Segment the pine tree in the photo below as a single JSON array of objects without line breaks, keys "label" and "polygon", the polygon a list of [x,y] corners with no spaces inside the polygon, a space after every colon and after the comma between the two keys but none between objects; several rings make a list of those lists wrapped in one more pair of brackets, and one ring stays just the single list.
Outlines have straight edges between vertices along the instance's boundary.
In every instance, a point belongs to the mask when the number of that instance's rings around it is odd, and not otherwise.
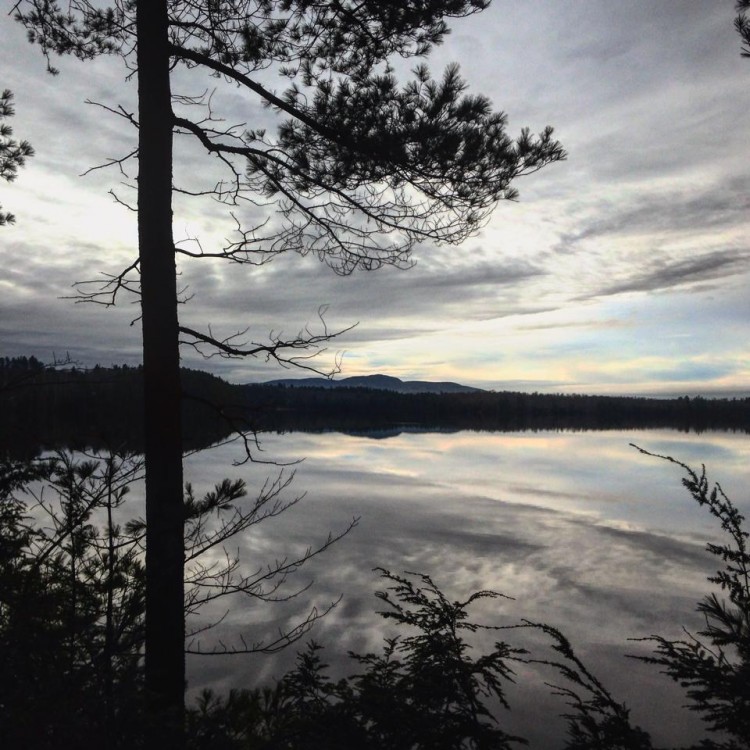
[{"label": "pine tree", "polygon": [[[14,129],[2,120],[15,114],[12,104],[13,96],[12,92],[6,89],[0,96],[0,178],[8,182],[15,180],[19,168],[23,166],[27,157],[33,156],[34,152],[32,146],[26,141],[17,141],[12,138]],[[2,206],[0,206],[0,226],[15,223],[15,218],[14,214],[2,211]]]},{"label": "pine tree", "polygon": [[[435,80],[423,64],[405,85],[398,84],[388,58],[424,57],[447,34],[446,20],[484,10],[490,0],[451,0],[396,2],[385,0],[318,2],[307,0],[118,0],[108,7],[85,0],[20,0],[14,12],[50,62],[54,52],[89,60],[103,54],[119,54],[138,81],[138,249],[138,259],[91,298],[114,300],[119,292],[138,283],[141,296],[146,419],[147,567],[146,686],[154,707],[154,747],[180,748],[184,709],[183,490],[180,409],[179,342],[231,356],[260,355],[282,359],[329,334],[246,346],[180,325],[177,312],[176,253],[221,257],[242,263],[258,263],[287,250],[316,254],[341,273],[388,264],[408,266],[410,249],[419,241],[458,243],[480,227],[499,200],[517,196],[511,182],[565,156],[549,128],[535,138],[526,129],[514,140],[505,131],[506,118],[484,97],[468,94],[455,66]],[[234,206],[246,199],[276,204],[265,228],[238,225],[237,240],[213,252],[193,253],[175,246],[172,232],[173,140],[175,134],[191,135],[228,167],[228,181],[217,185],[214,196]],[[274,135],[262,129],[225,127],[213,114],[208,97],[193,97],[171,90],[176,69],[197,75],[207,72],[267,106],[279,121]],[[275,93],[262,83],[271,68],[286,82],[282,93]],[[188,118],[191,104],[201,114]]]},{"label": "pine tree", "polygon": [[750,0],[737,0],[736,9],[738,14],[735,20],[735,27],[742,40],[743,46],[741,50],[742,57],[750,57],[750,19],[747,14],[750,12]]}]

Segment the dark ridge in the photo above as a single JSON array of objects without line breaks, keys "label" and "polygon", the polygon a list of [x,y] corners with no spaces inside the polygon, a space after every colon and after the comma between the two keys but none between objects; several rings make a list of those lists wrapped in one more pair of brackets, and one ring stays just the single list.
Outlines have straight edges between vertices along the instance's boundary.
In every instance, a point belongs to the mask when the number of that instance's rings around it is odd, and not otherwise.
[{"label": "dark ridge", "polygon": [[280,379],[264,382],[259,385],[275,386],[279,385],[292,388],[322,388],[329,389],[352,388],[365,388],[398,392],[403,393],[446,393],[469,392],[482,392],[480,389],[452,382],[412,381],[403,381],[396,377],[380,374],[365,376],[354,376],[334,380],[322,377],[313,377],[297,379]]}]

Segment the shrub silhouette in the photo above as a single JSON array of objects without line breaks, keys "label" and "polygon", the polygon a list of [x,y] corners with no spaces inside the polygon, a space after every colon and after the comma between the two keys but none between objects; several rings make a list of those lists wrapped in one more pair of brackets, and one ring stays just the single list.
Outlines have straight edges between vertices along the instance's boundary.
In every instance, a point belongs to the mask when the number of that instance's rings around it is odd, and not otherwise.
[{"label": "shrub silhouette", "polygon": [[722,562],[722,567],[707,580],[718,586],[723,595],[713,592],[705,596],[697,605],[705,620],[705,628],[694,635],[685,630],[685,639],[669,640],[656,635],[648,639],[656,644],[654,657],[639,657],[644,661],[660,666],[666,674],[685,688],[691,710],[700,714],[709,731],[724,734],[721,740],[705,740],[702,747],[738,750],[750,747],[750,552],[748,548],[749,534],[743,526],[744,518],[718,483],[711,485],[703,468],[699,474],[683,463],[670,457],[659,456],[683,469],[686,474],[683,484],[696,502],[720,522],[726,541],[722,544],[707,543],[707,550]]},{"label": "shrub silhouette", "polygon": [[[560,738],[567,750],[650,750],[650,735],[632,724],[628,710],[576,654],[570,641],[553,625],[524,621],[509,627],[479,625],[470,618],[473,603],[503,597],[494,591],[479,591],[463,600],[450,600],[429,575],[379,570],[384,588],[376,594],[382,606],[380,615],[397,626],[400,635],[386,639],[380,652],[348,655],[355,668],[348,678],[332,680],[322,647],[314,642],[298,655],[295,667],[272,688],[231,691],[222,696],[206,690],[188,713],[188,734],[191,750],[340,750],[346,749],[439,750],[514,748],[526,741],[502,730],[503,711],[511,709],[505,694],[518,663],[544,664],[556,671],[560,683],[550,687],[567,701],[567,738]],[[0,734],[10,748],[90,747],[93,740],[110,747],[142,746],[142,569],[127,544],[114,556],[115,527],[96,529],[93,511],[113,503],[113,496],[101,491],[118,475],[123,496],[130,475],[61,455],[52,461],[32,463],[0,461],[0,722]],[[719,485],[673,458],[660,456],[685,471],[683,483],[690,495],[722,525],[723,541],[706,547],[721,565],[708,579],[717,588],[698,603],[706,627],[674,641],[655,634],[644,640],[654,645],[653,655],[635,657],[656,666],[685,689],[689,709],[700,714],[709,735],[694,747],[706,750],[737,750],[750,747],[750,555],[743,517]],[[60,495],[60,512],[43,524],[24,498],[37,481],[44,483]],[[522,628],[535,628],[549,637],[554,658],[539,658],[505,640]],[[503,635],[487,654],[471,649],[471,635],[481,630]]]},{"label": "shrub silhouette", "polygon": [[[387,606],[380,614],[410,632],[405,636],[386,639],[382,653],[348,654],[360,669],[354,675],[334,683],[329,677],[319,644],[311,643],[297,658],[296,667],[281,679],[275,691],[233,692],[224,700],[206,691],[191,715],[195,747],[254,747],[314,750],[328,748],[388,748],[392,750],[481,748],[506,749],[526,742],[521,738],[509,735],[500,728],[496,716],[500,707],[508,708],[503,685],[514,677],[512,663],[523,658],[526,652],[499,640],[491,652],[473,658],[466,636],[481,629],[503,630],[470,622],[468,609],[477,600],[502,596],[492,591],[478,591],[463,601],[450,601],[429,576],[411,573],[396,575],[384,569],[378,569],[387,587],[375,595]],[[218,740],[218,723],[225,732],[218,745],[211,744]]]}]

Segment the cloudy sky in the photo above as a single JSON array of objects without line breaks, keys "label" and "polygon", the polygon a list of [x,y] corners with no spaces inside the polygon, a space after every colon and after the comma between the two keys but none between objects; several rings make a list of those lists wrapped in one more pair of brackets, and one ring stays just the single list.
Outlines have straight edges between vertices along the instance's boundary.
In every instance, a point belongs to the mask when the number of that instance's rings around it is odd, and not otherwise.
[{"label": "cloudy sky", "polygon": [[[473,92],[484,93],[509,116],[509,133],[552,125],[570,157],[518,183],[520,201],[500,204],[485,229],[459,247],[418,246],[411,270],[387,269],[340,278],[313,258],[288,254],[259,269],[194,261],[181,267],[181,282],[192,299],[180,310],[185,321],[223,336],[248,327],[247,339],[263,341],[270,332],[292,334],[316,322],[322,305],[330,329],[358,326],[333,342],[320,367],[342,352],[343,375],[385,372],[406,379],[454,380],[486,388],[576,392],[736,394],[750,391],[750,61],[740,58],[740,40],[732,26],[734,0],[531,0],[525,3],[496,1],[485,13],[453,23],[453,33],[428,61],[435,75],[448,62],[457,61]],[[0,24],[0,86],[16,93],[15,134],[31,141],[37,153],[13,185],[0,184],[0,204],[17,215],[17,225],[0,229],[4,259],[0,276],[0,355],[34,354],[45,361],[68,353],[83,365],[140,361],[137,300],[124,298],[115,309],[73,303],[71,284],[117,272],[135,258],[135,217],[108,193],[130,201],[132,190],[117,169],[85,170],[132,151],[135,131],[125,122],[86,100],[134,111],[135,85],[117,59],[83,63],[63,59],[59,77],[48,76],[42,56],[26,42],[23,29],[6,17]],[[176,204],[175,233],[179,239],[196,238],[209,250],[232,230],[232,219],[212,201],[194,199]],[[237,382],[290,375],[260,362],[202,361],[186,350],[185,364],[204,367]],[[215,94],[216,113],[251,126],[269,116],[233,88]],[[213,180],[216,163],[179,141],[175,178]],[[217,84],[211,78],[190,80],[189,94]]]}]

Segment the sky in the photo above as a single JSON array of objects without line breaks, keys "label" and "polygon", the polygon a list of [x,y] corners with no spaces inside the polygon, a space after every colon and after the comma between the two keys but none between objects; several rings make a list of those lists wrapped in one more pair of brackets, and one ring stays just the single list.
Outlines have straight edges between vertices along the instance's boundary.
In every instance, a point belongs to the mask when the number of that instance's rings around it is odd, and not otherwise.
[{"label": "sky", "polygon": [[[460,246],[417,246],[410,270],[387,268],[340,277],[313,257],[289,253],[260,268],[198,260],[180,264],[180,284],[189,300],[179,310],[184,323],[224,337],[246,329],[246,342],[320,328],[319,309],[330,331],[356,326],[332,341],[316,362],[323,371],[340,359],[342,376],[385,373],[405,379],[450,380],[489,389],[577,393],[747,395],[750,391],[750,61],[740,57],[740,40],[733,28],[734,0],[530,0],[524,3],[495,1],[486,12],[451,22],[452,34],[426,60],[436,76],[450,62],[458,62],[472,93],[483,93],[508,116],[508,134],[552,126],[568,154],[567,160],[517,181],[519,201],[499,203],[487,225]],[[46,362],[69,354],[81,366],[141,361],[137,298],[124,296],[114,308],[75,303],[73,283],[115,274],[136,258],[136,215],[122,204],[132,200],[133,159],[125,163],[130,179],[114,168],[87,170],[133,151],[135,128],[102,107],[134,112],[136,84],[117,57],[82,63],[68,58],[54,62],[61,75],[47,75],[43,56],[26,41],[23,29],[6,16],[0,23],[0,87],[14,91],[16,114],[10,121],[17,137],[30,140],[37,153],[12,185],[0,184],[0,205],[17,215],[16,225],[0,228],[0,356],[34,355]],[[232,231],[233,223],[225,208],[204,197],[175,200],[175,236],[210,250]],[[181,81],[189,94],[215,87],[214,110],[229,123],[266,124],[269,114],[234,88],[202,76]],[[182,361],[238,383],[309,374],[254,360],[206,360],[186,349]],[[175,180],[181,184],[213,184],[218,163],[181,138],[176,141]]]}]

